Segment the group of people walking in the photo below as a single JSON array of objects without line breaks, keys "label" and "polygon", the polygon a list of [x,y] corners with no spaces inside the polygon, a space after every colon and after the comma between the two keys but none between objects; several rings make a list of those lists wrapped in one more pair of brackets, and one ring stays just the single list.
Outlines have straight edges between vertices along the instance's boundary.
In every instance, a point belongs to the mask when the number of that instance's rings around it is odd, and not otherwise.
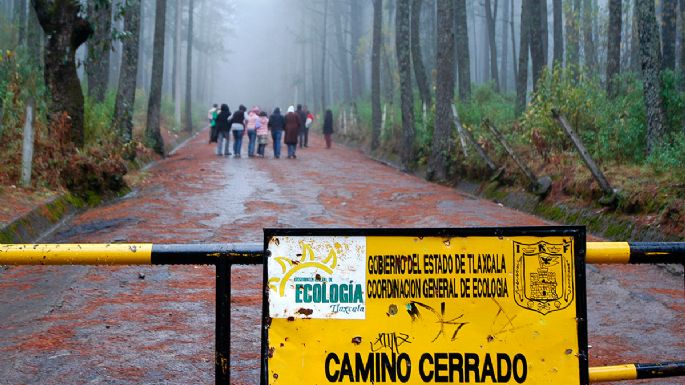
[{"label": "group of people walking", "polygon": [[[264,157],[269,134],[271,134],[274,158],[281,158],[281,139],[287,147],[287,159],[295,159],[298,142],[300,148],[308,146],[309,130],[314,120],[314,115],[301,105],[291,106],[287,109],[287,113],[283,115],[277,106],[269,117],[266,112],[255,106],[248,111],[244,105],[240,105],[237,111],[231,113],[227,104],[222,104],[218,109],[216,103],[208,113],[208,117],[211,129],[210,143],[217,142],[216,151],[217,156],[232,156],[240,159],[243,138],[246,134],[248,138],[248,157]],[[325,115],[323,129],[327,148],[331,148],[331,135],[333,131],[332,110],[327,110]],[[230,136],[233,136],[233,154],[229,150]]]}]

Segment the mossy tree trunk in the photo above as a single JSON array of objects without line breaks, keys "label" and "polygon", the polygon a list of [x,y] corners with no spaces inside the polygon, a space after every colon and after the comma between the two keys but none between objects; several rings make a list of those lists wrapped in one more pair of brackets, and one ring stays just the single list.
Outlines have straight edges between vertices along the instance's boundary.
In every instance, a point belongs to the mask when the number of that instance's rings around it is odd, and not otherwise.
[{"label": "mossy tree trunk", "polygon": [[160,130],[161,106],[161,98],[164,64],[164,40],[166,0],[156,0],[155,17],[155,25],[153,49],[152,75],[148,102],[147,119],[145,134],[146,144],[159,154],[164,156],[164,145]]},{"label": "mossy tree trunk", "polygon": [[663,56],[662,61],[662,69],[675,69],[676,59],[676,41],[677,19],[678,0],[662,0],[661,35],[662,52]]},{"label": "mossy tree trunk", "polygon": [[137,76],[139,41],[141,0],[126,0],[123,11],[123,27],[126,35],[122,43],[122,57],[115,108],[113,125],[125,144],[132,140],[133,132],[133,114]]},{"label": "mossy tree trunk", "polygon": [[[467,26],[467,19],[466,4],[465,0],[455,0],[454,6],[455,24],[455,35],[458,72],[459,97],[461,101],[465,101],[469,99],[471,95],[471,78],[469,46],[469,38]],[[440,52],[439,46],[437,52]]]},{"label": "mossy tree trunk", "polygon": [[485,10],[486,25],[488,33],[490,77],[495,82],[495,89],[499,92],[500,87],[497,69],[496,27],[496,18],[497,0],[495,0],[495,11],[493,16],[491,0],[485,0],[484,4]]},{"label": "mossy tree trunk", "polygon": [[440,47],[440,52],[436,59],[437,64],[436,85],[436,116],[431,149],[428,162],[427,178],[430,180],[447,181],[447,175],[452,124],[451,115],[451,107],[454,97],[454,22],[454,3],[450,1],[439,1],[438,6],[438,21],[437,46]]},{"label": "mossy tree trunk", "polygon": [[429,110],[432,102],[429,84],[423,60],[419,35],[420,20],[421,16],[422,0],[412,0],[411,7],[411,43],[412,63],[417,84],[422,101],[422,102]]},{"label": "mossy tree trunk", "polygon": [[51,122],[62,120],[63,114],[67,113],[70,123],[70,140],[78,147],[82,147],[84,143],[84,99],[80,83],[77,75],[75,57],[76,50],[92,35],[93,31],[89,22],[79,16],[82,12],[80,3],[70,0],[30,0],[46,37],[44,75],[46,84],[51,94],[50,113]]},{"label": "mossy tree trunk", "polygon": [[[189,0],[188,21],[187,50],[186,59],[187,59],[186,66],[186,82],[185,105],[185,132],[191,133],[193,128],[192,125],[192,66],[193,38],[194,0]],[[176,27],[180,29],[180,25]]]},{"label": "mossy tree trunk", "polygon": [[580,57],[579,53],[580,49],[580,29],[579,16],[581,5],[581,0],[568,0],[565,8],[566,36],[566,66],[574,68],[576,71],[579,64]]},{"label": "mossy tree trunk", "polygon": [[541,19],[542,13],[541,9],[542,5],[546,0],[528,0],[530,21],[530,53],[532,61],[532,67],[533,85],[534,89],[537,89],[537,83],[543,71],[547,64],[547,58],[544,35],[546,30],[542,28],[542,23]]},{"label": "mossy tree trunk", "polygon": [[373,5],[374,9],[373,18],[372,59],[371,62],[372,66],[371,71],[371,87],[372,109],[372,136],[371,149],[376,150],[380,145],[381,114],[380,81],[381,60],[382,30],[382,0],[374,0]]},{"label": "mossy tree trunk", "polygon": [[554,45],[553,52],[553,66],[556,65],[562,66],[564,54],[563,37],[562,9],[563,7],[562,0],[553,0],[553,41]]},{"label": "mossy tree trunk", "polygon": [[609,19],[607,49],[607,73],[606,77],[607,81],[607,94],[612,98],[616,95],[617,87],[614,83],[614,79],[620,72],[620,58],[621,40],[622,18],[622,0],[609,0]]},{"label": "mossy tree trunk", "polygon": [[583,30],[583,39],[584,61],[586,69],[590,75],[594,73],[597,63],[596,50],[594,40],[592,21],[592,0],[583,0],[582,24]]},{"label": "mossy tree trunk", "polygon": [[402,123],[402,137],[401,160],[402,166],[404,170],[412,169],[414,164],[414,138],[415,134],[414,123],[411,69],[410,38],[410,0],[398,0],[397,3],[395,27],[395,34],[396,52],[399,71]]},{"label": "mossy tree trunk", "polygon": [[94,33],[92,37],[88,42],[88,55],[85,67],[88,81],[88,95],[94,101],[100,103],[104,100],[108,85],[108,81],[111,45],[112,41],[111,34],[111,23],[112,5],[110,0],[92,0],[88,2],[88,18],[94,28]]},{"label": "mossy tree trunk", "polygon": [[654,0],[637,0],[636,6],[642,76],[643,80],[643,95],[647,116],[647,153],[651,154],[662,140],[665,131],[664,124],[664,118],[663,103],[661,95],[660,72],[661,66],[660,57],[659,31],[656,20]]},{"label": "mossy tree trunk", "polygon": [[530,21],[529,0],[522,0],[521,9],[520,38],[520,47],[518,61],[518,67],[516,83],[517,98],[516,101],[516,115],[520,115],[525,110],[528,81],[528,66],[530,34]]}]

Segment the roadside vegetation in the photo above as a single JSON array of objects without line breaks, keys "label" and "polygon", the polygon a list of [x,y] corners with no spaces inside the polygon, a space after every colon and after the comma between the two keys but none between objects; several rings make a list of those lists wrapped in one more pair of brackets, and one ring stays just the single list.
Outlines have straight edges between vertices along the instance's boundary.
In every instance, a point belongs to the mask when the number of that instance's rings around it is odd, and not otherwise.
[{"label": "roadside vegetation", "polygon": [[[483,122],[487,118],[503,133],[506,139],[537,176],[549,175],[553,181],[552,189],[545,199],[551,202],[586,207],[602,212],[613,211],[619,214],[634,216],[633,220],[641,224],[660,227],[669,233],[682,235],[685,231],[685,138],[682,131],[685,108],[685,94],[679,88],[683,81],[681,75],[669,70],[663,72],[663,97],[667,120],[666,138],[655,151],[646,154],[646,115],[641,79],[633,73],[623,73],[619,79],[620,88],[614,99],[608,97],[598,78],[582,75],[578,77],[570,70],[557,67],[554,71],[545,71],[524,113],[518,119],[515,114],[515,95],[495,91],[492,82],[474,87],[471,97],[465,102],[454,100],[461,122],[498,166],[503,166],[505,171],[499,179],[500,188],[528,188],[527,180]],[[477,181],[491,187],[491,171],[471,147],[467,148],[468,157],[464,153],[456,129],[450,139],[448,160],[450,178],[446,183],[455,184],[462,180]],[[552,117],[551,109],[559,109],[579,135],[590,154],[600,167],[617,193],[617,201],[607,207],[597,203],[603,194],[569,138]],[[381,145],[373,154],[396,163],[400,162],[401,113],[396,104],[386,103],[385,128],[381,133]],[[424,125],[422,107],[415,101],[416,133],[415,148],[417,172],[425,172],[430,154],[436,110],[427,111]],[[349,123],[346,130],[340,129],[337,133],[347,140],[369,148],[371,141],[371,106],[369,98],[361,98],[355,103],[360,122],[356,127]],[[341,114],[351,112],[350,103],[337,106],[338,126],[342,125]]]},{"label": "roadside vegetation", "polygon": [[[35,105],[34,124],[35,139],[32,176],[34,188],[51,190],[65,188],[88,201],[98,201],[102,196],[125,190],[124,174],[160,157],[144,144],[144,133],[146,96],[140,88],[137,92],[133,118],[134,128],[133,140],[126,144],[112,125],[114,111],[115,93],[110,90],[103,102],[97,103],[86,96],[84,106],[84,146],[78,149],[68,141],[68,120],[49,122],[46,112],[48,108],[47,92],[41,77],[36,76],[40,69],[20,51],[4,51],[0,64],[0,91],[2,110],[0,129],[0,140],[4,150],[0,152],[0,162],[3,166],[0,172],[0,186],[19,185],[22,163],[22,148],[27,100],[32,99]],[[188,135],[179,124],[174,122],[173,102],[168,98],[162,101],[161,122],[167,152]],[[201,107],[196,107],[193,119],[199,129],[204,121]]]}]

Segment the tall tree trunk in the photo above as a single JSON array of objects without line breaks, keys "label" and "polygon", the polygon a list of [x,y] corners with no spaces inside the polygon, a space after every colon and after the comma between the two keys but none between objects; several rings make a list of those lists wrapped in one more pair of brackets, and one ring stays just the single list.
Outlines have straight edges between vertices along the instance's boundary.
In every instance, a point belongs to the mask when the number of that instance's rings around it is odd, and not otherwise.
[{"label": "tall tree trunk", "polygon": [[562,66],[564,53],[563,38],[562,11],[562,0],[553,0],[553,42],[554,46],[553,57],[553,66]]},{"label": "tall tree trunk", "polygon": [[456,35],[455,38],[457,54],[459,92],[460,100],[465,101],[469,99],[471,94],[471,74],[470,67],[469,44],[469,38],[467,25],[466,4],[465,0],[454,0],[455,30]]},{"label": "tall tree trunk", "polygon": [[362,36],[360,19],[361,21],[361,10],[362,6],[359,0],[350,0],[350,35],[352,59],[351,61],[352,65],[352,97],[355,98],[359,97],[363,91],[363,78],[362,61],[358,54],[360,43]]},{"label": "tall tree trunk", "polygon": [[[476,23],[475,8],[474,4],[467,8],[465,2],[463,6],[467,11],[467,16],[470,22],[473,33],[469,36],[473,39],[471,47],[473,48],[472,52],[474,73],[473,74],[473,81],[476,83],[480,83],[479,74],[480,70],[477,70],[483,66],[479,62],[479,47],[480,43],[477,37],[482,36],[477,29],[479,25]],[[460,34],[460,30],[458,21],[460,10],[458,9],[462,6],[458,2],[455,6],[455,22],[457,25],[455,30],[458,37]],[[457,43],[457,55],[461,55],[461,51],[459,47],[459,43]],[[455,61],[459,62],[459,57],[457,57]],[[468,24],[466,29],[468,32]],[[459,76],[459,71],[457,71]],[[461,0],[454,0],[459,1]]]},{"label": "tall tree trunk", "polygon": [[675,50],[676,44],[677,16],[678,0],[662,0],[662,8],[661,12],[662,16],[661,29],[662,59],[662,65],[663,69],[675,69],[676,58],[676,54]]},{"label": "tall tree trunk", "polygon": [[192,82],[193,36],[194,5],[193,7],[194,0],[189,0],[187,45],[186,66],[186,83],[185,106],[185,132],[191,133],[193,129],[192,114]]},{"label": "tall tree trunk", "polygon": [[659,32],[655,15],[654,0],[638,0],[636,8],[641,62],[641,69],[643,81],[643,93],[647,116],[647,153],[650,154],[655,151],[662,140],[665,132],[663,104],[661,94],[661,87],[659,74],[661,66],[660,55]]},{"label": "tall tree trunk", "polygon": [[422,102],[429,109],[431,105],[431,94],[425,68],[423,62],[419,33],[419,27],[421,15],[422,0],[412,0],[411,7],[411,48],[412,60],[415,76]]},{"label": "tall tree trunk", "polygon": [[42,59],[44,56],[44,34],[36,15],[35,9],[29,6],[28,12],[29,14],[27,37],[27,46],[30,58],[42,69]]},{"label": "tall tree trunk", "polygon": [[548,16],[548,7],[547,0],[540,0],[540,22],[542,41],[542,49],[544,57],[544,62],[546,66],[548,62],[549,44],[549,39]]},{"label": "tall tree trunk", "polygon": [[595,73],[595,71],[597,62],[596,51],[594,43],[594,37],[592,27],[592,0],[583,0],[583,15],[582,19],[583,29],[583,45],[585,64],[586,69],[590,75]]},{"label": "tall tree trunk", "polygon": [[381,67],[380,62],[382,39],[382,0],[373,0],[374,11],[373,16],[372,59],[371,63],[372,67],[371,78],[372,124],[372,132],[371,151],[375,150],[380,146],[381,112],[380,85],[380,73]]},{"label": "tall tree trunk", "polygon": [[617,87],[614,83],[614,77],[620,73],[620,60],[621,54],[620,50],[621,44],[622,18],[622,0],[609,0],[609,19],[607,49],[607,73],[606,77],[607,81],[607,94],[612,98],[616,96]]},{"label": "tall tree trunk", "polygon": [[124,29],[127,33],[123,41],[121,67],[119,76],[117,96],[116,99],[113,125],[122,139],[124,143],[130,143],[133,137],[133,115],[135,98],[137,66],[138,64],[139,34],[141,21],[140,16],[141,0],[126,0],[124,11]]},{"label": "tall tree trunk", "polygon": [[637,0],[633,0],[631,23],[632,24],[631,31],[631,44],[630,61],[630,65],[631,71],[637,72],[641,71],[641,62],[639,42],[639,36],[637,18]]},{"label": "tall tree trunk", "polygon": [[27,25],[27,0],[16,0],[16,6],[15,10],[16,14],[16,19],[15,23],[18,27],[18,35],[17,46],[26,46],[27,42],[27,34],[28,30]]},{"label": "tall tree trunk", "polygon": [[528,60],[530,48],[529,49],[531,23],[530,18],[530,0],[522,0],[521,7],[520,40],[520,44],[518,66],[518,73],[516,85],[517,90],[516,113],[517,116],[521,114],[525,109],[526,105],[526,99],[528,83]]},{"label": "tall tree trunk", "polygon": [[174,116],[176,123],[180,125],[181,121],[181,62],[181,25],[182,19],[181,15],[182,5],[182,0],[175,0],[176,7],[175,30],[173,44],[174,48],[173,57],[172,82],[172,89],[174,101]]},{"label": "tall tree trunk", "polygon": [[[307,82],[307,78],[306,74],[308,73],[307,68],[306,46],[304,41],[300,42],[301,67],[301,75],[302,93],[299,100],[306,102],[308,101]],[[305,29],[305,16],[302,12],[300,23],[300,34],[304,37],[306,32]],[[295,100],[298,100],[296,96]]]},{"label": "tall tree trunk", "polygon": [[76,68],[75,55],[77,49],[92,35],[93,31],[89,22],[79,16],[81,12],[80,3],[69,0],[30,0],[44,32],[48,37],[46,42],[45,53],[44,78],[51,95],[51,101],[49,109],[51,122],[61,120],[65,113],[69,116],[70,126],[70,139],[78,147],[82,147],[84,143],[83,117],[84,113],[84,99]]},{"label": "tall tree trunk", "polygon": [[338,62],[340,71],[343,95],[344,102],[349,102],[352,100],[351,91],[351,80],[350,76],[348,55],[346,47],[343,28],[342,28],[344,16],[343,3],[337,3],[337,11],[338,15],[334,15],[335,28],[335,32],[338,50]]},{"label": "tall tree trunk", "polygon": [[[685,0],[679,0],[680,14],[680,34],[679,38],[680,44],[680,53],[678,66],[681,73],[681,75],[685,75],[685,4]],[[685,90],[685,76],[681,79],[680,88],[681,92]],[[682,132],[685,136],[685,113],[683,119],[683,123]]]},{"label": "tall tree trunk", "polygon": [[321,69],[321,108],[322,114],[327,107],[326,98],[326,93],[327,91],[325,77],[325,72],[327,49],[326,50],[327,40],[327,26],[328,12],[329,0],[325,0],[324,5],[323,29],[322,38],[322,46]]},{"label": "tall tree trunk", "polygon": [[395,27],[395,34],[396,52],[399,70],[400,88],[402,120],[402,137],[401,160],[402,166],[404,170],[412,169],[414,165],[414,126],[412,84],[411,71],[410,36],[410,0],[398,0],[397,3]]},{"label": "tall tree trunk", "polygon": [[111,44],[111,19],[112,9],[110,0],[105,0],[101,1],[88,1],[88,16],[92,26],[94,26],[94,33],[88,44],[88,57],[86,63],[86,69],[88,81],[88,95],[94,101],[99,103],[104,101],[106,90],[107,92]]},{"label": "tall tree trunk", "polygon": [[544,40],[542,36],[542,22],[540,21],[541,9],[541,3],[547,0],[527,0],[530,7],[531,22],[530,39],[530,51],[532,62],[532,67],[533,85],[535,91],[539,80],[546,65],[546,55],[543,48]]},{"label": "tall tree trunk", "polygon": [[572,67],[574,71],[578,72],[579,63],[580,39],[579,18],[581,7],[581,0],[572,0],[572,3],[567,2],[566,13],[566,51],[567,55],[566,62],[567,67]]},{"label": "tall tree trunk", "polygon": [[[382,65],[386,69],[381,71],[383,79],[383,94],[387,101],[392,105],[394,104],[395,88],[395,80],[396,68],[393,61],[394,55],[390,54],[394,52],[390,33],[386,33],[382,50],[383,61]],[[394,4],[395,0],[390,0],[385,3],[387,11],[387,19],[386,23],[388,31],[394,30],[395,26],[394,22],[395,18]]]},{"label": "tall tree trunk", "polygon": [[437,46],[441,48],[440,53],[436,59],[437,64],[436,85],[436,116],[431,149],[428,162],[427,178],[431,180],[446,181],[447,177],[452,124],[451,115],[451,107],[454,97],[454,40],[454,1],[440,1],[438,5],[438,35]]},{"label": "tall tree trunk", "polygon": [[156,0],[154,39],[153,47],[152,70],[150,90],[148,102],[147,117],[147,121],[145,133],[146,144],[159,154],[164,156],[164,145],[160,130],[161,99],[164,61],[165,23],[166,0]]},{"label": "tall tree trunk", "polygon": [[[679,38],[680,42],[680,46],[679,67],[681,72],[685,74],[685,0],[679,0],[680,12],[681,17],[680,18],[681,23],[680,24],[680,36]],[[685,86],[685,78],[682,85]],[[685,131],[685,125],[684,128]]]},{"label": "tall tree trunk", "polygon": [[516,84],[518,77],[518,67],[516,51],[516,37],[514,24],[514,0],[511,0],[510,5],[510,27],[512,42],[512,64],[514,76],[513,83],[514,81],[514,88],[516,88]]},{"label": "tall tree trunk", "polygon": [[502,90],[508,90],[508,49],[509,37],[508,18],[507,13],[511,4],[514,0],[504,0],[503,8],[503,13],[502,22],[501,26],[503,35],[502,38],[502,49],[500,69],[500,73],[499,77]]},{"label": "tall tree trunk", "polygon": [[[484,4],[485,10],[487,31],[489,46],[489,52],[490,78],[494,81],[496,90],[499,91],[500,87],[497,69],[497,60],[496,35],[496,21],[492,11],[491,0],[485,0]],[[495,7],[497,7],[497,0],[495,0]]]}]

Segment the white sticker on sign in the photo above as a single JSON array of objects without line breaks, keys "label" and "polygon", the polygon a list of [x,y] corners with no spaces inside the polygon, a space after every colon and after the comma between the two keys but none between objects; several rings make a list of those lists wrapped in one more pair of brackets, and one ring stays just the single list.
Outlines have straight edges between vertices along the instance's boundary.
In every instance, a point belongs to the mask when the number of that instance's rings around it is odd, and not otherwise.
[{"label": "white sticker on sign", "polygon": [[296,236],[280,236],[271,238],[268,248],[270,255],[268,260],[269,313],[272,318],[280,318],[365,319],[366,296],[364,283],[365,279],[366,241],[365,237],[322,236],[318,237]]}]

